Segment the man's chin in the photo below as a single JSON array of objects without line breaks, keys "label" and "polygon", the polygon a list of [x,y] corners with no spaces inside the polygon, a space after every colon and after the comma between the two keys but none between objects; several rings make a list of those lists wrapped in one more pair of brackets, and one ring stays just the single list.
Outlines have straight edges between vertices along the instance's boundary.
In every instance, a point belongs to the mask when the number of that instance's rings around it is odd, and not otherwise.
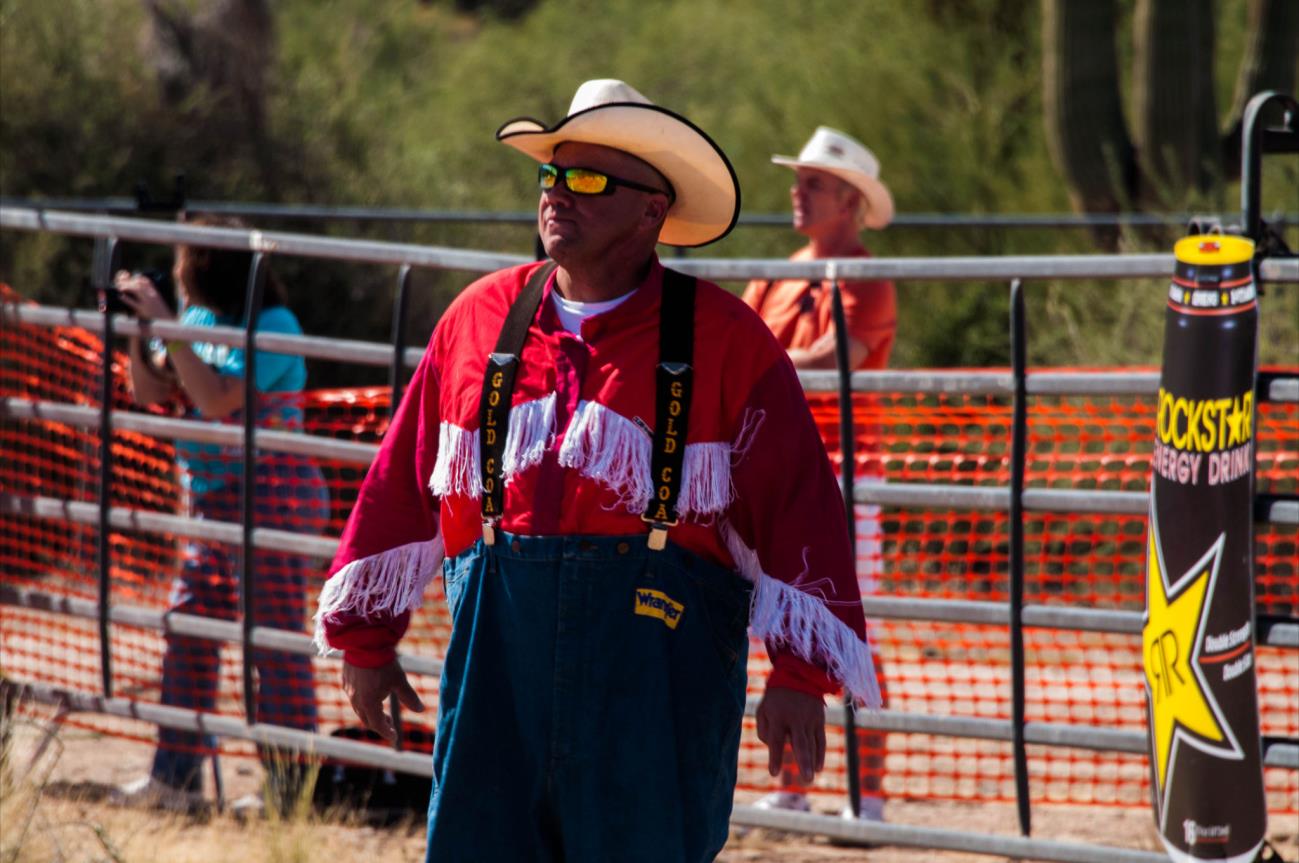
[{"label": "man's chin", "polygon": [[542,236],[542,245],[547,257],[563,266],[566,262],[576,258],[579,244],[576,237],[563,234],[558,235],[552,233]]},{"label": "man's chin", "polygon": [[551,245],[564,244],[571,244],[577,241],[580,233],[574,223],[563,220],[545,223],[540,234],[543,243],[548,249]]}]

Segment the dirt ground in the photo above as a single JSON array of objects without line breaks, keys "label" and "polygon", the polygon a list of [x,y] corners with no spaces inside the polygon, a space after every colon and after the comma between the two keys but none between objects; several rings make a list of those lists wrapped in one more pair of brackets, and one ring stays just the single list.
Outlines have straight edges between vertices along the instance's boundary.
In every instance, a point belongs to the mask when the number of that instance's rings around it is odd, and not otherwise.
[{"label": "dirt ground", "polygon": [[[108,788],[146,774],[152,745],[66,726],[33,764],[32,758],[41,735],[38,723],[24,720],[17,723],[7,758],[9,783],[0,791],[0,862],[9,863],[108,861],[115,863],[325,863],[334,860],[412,863],[423,860],[423,824],[415,823],[379,829],[349,816],[322,817],[308,812],[284,819],[242,821],[229,814],[171,815],[115,807],[105,800]],[[968,863],[1000,859],[983,855],[885,847],[868,849],[835,847],[824,840],[769,831],[735,829],[718,863],[922,863]],[[1147,811],[1114,808],[1038,807],[1033,812],[1035,837],[1158,850],[1158,841]],[[1018,833],[1012,806],[976,805],[919,801],[889,801],[885,814],[891,822],[1012,835]],[[223,783],[228,801],[259,789],[262,773],[253,758],[222,758]],[[1286,860],[1299,860],[1299,825],[1273,825],[1274,838]]]}]

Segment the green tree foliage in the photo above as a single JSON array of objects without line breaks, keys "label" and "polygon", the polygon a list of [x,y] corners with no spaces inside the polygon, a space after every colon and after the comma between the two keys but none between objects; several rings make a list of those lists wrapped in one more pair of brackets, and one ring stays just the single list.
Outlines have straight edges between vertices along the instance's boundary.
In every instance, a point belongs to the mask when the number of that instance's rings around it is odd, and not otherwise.
[{"label": "green tree foliage", "polygon": [[[769,162],[772,153],[795,153],[818,124],[834,125],[863,139],[876,153],[902,212],[1008,213],[1061,211],[1070,205],[1069,188],[1053,167],[1043,120],[1042,5],[1034,0],[859,0],[849,3],[826,0],[522,0],[418,2],[411,0],[223,0],[205,5],[193,0],[0,0],[0,189],[12,196],[127,195],[140,179],[161,192],[183,171],[192,198],[322,203],[478,211],[529,211],[537,204],[531,165],[492,138],[502,121],[525,114],[550,122],[563,116],[576,85],[590,77],[618,77],[708,129],[736,163],[747,213],[788,212],[790,172]],[[1033,363],[1157,362],[1162,284],[1030,285]],[[904,283],[896,366],[1007,362],[1005,284]],[[308,332],[382,339],[387,334],[395,272],[375,267],[277,261]],[[895,228],[866,237],[880,256],[1094,252],[1093,238],[1078,231],[922,230]],[[6,233],[0,240],[0,275],[33,296],[69,303],[90,256],[88,243]],[[531,253],[532,231],[502,224],[366,224],[295,222],[262,227]],[[1248,33],[1247,0],[1222,0],[1214,87],[1226,103]],[[421,270],[416,277],[410,337],[418,342],[469,275]],[[748,226],[700,254],[712,256],[785,256],[801,243],[792,231]],[[312,368],[315,384],[384,380],[377,370]],[[249,27],[264,45],[247,60],[237,52]],[[1293,173],[1269,180],[1270,199],[1296,177]],[[1121,25],[1131,14],[1132,0],[1116,0]],[[1125,249],[1150,239],[1121,237]],[[1225,186],[1215,205],[1231,206]]]}]

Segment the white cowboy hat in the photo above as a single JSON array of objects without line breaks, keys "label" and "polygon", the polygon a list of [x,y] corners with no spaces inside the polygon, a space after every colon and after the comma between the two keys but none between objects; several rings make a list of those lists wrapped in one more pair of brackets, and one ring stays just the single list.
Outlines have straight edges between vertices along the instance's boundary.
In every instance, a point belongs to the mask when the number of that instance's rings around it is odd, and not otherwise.
[{"label": "white cowboy hat", "polygon": [[502,125],[496,134],[498,140],[541,162],[549,162],[559,143],[578,142],[601,145],[627,152],[654,167],[671,183],[675,198],[666,217],[658,240],[664,244],[686,247],[702,246],[722,238],[733,228],[740,210],[739,182],[727,157],[706,133],[682,116],[654,104],[628,84],[614,79],[597,79],[584,82],[574,96],[567,116],[551,127],[531,118],[517,118]]},{"label": "white cowboy hat", "polygon": [[873,152],[851,136],[829,127],[820,126],[802,149],[797,158],[777,155],[772,157],[773,163],[794,168],[803,167],[824,170],[837,176],[863,193],[869,205],[863,228],[882,229],[891,222],[894,212],[894,203],[888,188],[879,180],[880,164]]}]

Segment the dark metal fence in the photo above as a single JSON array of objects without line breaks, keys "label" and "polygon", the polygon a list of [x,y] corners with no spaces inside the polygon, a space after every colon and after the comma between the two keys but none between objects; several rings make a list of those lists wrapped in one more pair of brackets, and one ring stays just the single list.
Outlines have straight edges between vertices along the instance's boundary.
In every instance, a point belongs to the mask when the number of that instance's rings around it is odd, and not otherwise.
[{"label": "dark metal fence", "polygon": [[[0,195],[0,207],[132,216],[172,215],[180,210],[267,220],[405,224],[502,224],[528,227],[536,225],[536,212],[520,211],[516,212],[290,204],[193,199],[175,196],[162,204],[143,194],[135,196],[22,198]],[[1125,213],[1039,213],[1001,214],[898,213],[890,223],[890,230],[903,229],[971,230],[976,229],[1018,230],[1087,230],[1101,228],[1182,228],[1193,220],[1231,224],[1240,220],[1240,214],[1166,213],[1129,212]],[[792,222],[788,214],[749,214],[740,215],[738,226],[790,229]],[[1269,213],[1268,223],[1282,232],[1299,224],[1299,212]]]},{"label": "dark metal fence", "polygon": [[[1014,362],[1010,372],[910,372],[806,373],[801,376],[807,391],[976,393],[1012,396],[1011,482],[1006,488],[858,483],[849,487],[852,502],[909,507],[949,506],[1011,513],[1012,527],[1028,512],[1144,513],[1146,493],[1022,488],[1027,400],[1036,394],[1154,394],[1158,377],[1150,373],[1030,374],[1023,363],[1028,335],[1023,324],[1024,279],[1166,277],[1173,271],[1171,255],[844,260],[807,262],[694,259],[680,267],[713,280],[765,277],[854,278],[1011,280],[1011,343]],[[1146,749],[1144,734],[1083,726],[1024,721],[1023,648],[1012,651],[1012,717],[1009,721],[877,711],[831,711],[832,719],[865,728],[1010,741],[1013,749],[1022,838],[1001,837],[895,824],[871,824],[737,806],[734,823],[817,833],[838,838],[1064,861],[1156,861],[1161,854],[1027,838],[1031,828],[1025,747],[1040,744],[1140,753]],[[0,207],[0,227],[97,237],[106,260],[115,239],[245,249],[260,253],[248,284],[253,291],[264,255],[292,255],[402,265],[401,286],[413,265],[484,272],[524,261],[518,256],[280,233],[192,227],[165,222]],[[26,684],[27,695],[71,708],[146,719],[157,724],[303,748],[387,768],[429,775],[427,758],[219,716],[140,703],[113,696],[107,638],[103,638],[103,693],[98,695]],[[1022,536],[1011,535],[1011,598],[1009,603],[870,597],[865,606],[871,616],[1005,625],[1021,644],[1024,625],[1125,633],[1140,632],[1140,613],[1023,604]],[[10,418],[47,418],[100,429],[104,440],[113,427],[160,436],[243,444],[246,459],[258,449],[332,456],[366,463],[374,447],[299,434],[230,427],[6,398],[0,414]],[[271,548],[329,557],[335,540],[253,527],[246,506],[243,525],[214,523],[109,506],[106,496],[97,504],[7,495],[0,498],[0,511],[98,525],[101,533],[128,528],[218,539],[250,548]],[[111,621],[241,644],[248,669],[254,646],[309,653],[307,636],[259,627],[248,608],[240,624],[111,605],[102,574],[99,601],[73,600],[13,587],[0,590],[0,602],[99,620],[102,635]],[[300,336],[260,335],[242,328],[194,328],[172,323],[153,323],[153,335],[287,351],[307,356],[393,367],[394,396],[399,396],[398,362],[413,366],[421,352],[404,347],[399,316],[389,345]],[[139,323],[131,318],[90,312],[15,305],[3,307],[5,320],[45,326],[76,325],[109,335],[139,333]],[[1299,620],[1259,621],[1259,644],[1299,649]],[[1268,739],[1264,753],[1267,766],[1299,769],[1299,742]],[[1299,499],[1281,498],[1261,503],[1259,518],[1287,524],[1299,523]],[[1259,264],[1262,279],[1299,283],[1299,260],[1271,259]],[[1299,378],[1282,377],[1266,380],[1259,398],[1299,401]],[[428,658],[403,656],[402,663],[412,671],[437,673],[441,664]],[[100,545],[100,573],[107,573],[111,549]]]}]

